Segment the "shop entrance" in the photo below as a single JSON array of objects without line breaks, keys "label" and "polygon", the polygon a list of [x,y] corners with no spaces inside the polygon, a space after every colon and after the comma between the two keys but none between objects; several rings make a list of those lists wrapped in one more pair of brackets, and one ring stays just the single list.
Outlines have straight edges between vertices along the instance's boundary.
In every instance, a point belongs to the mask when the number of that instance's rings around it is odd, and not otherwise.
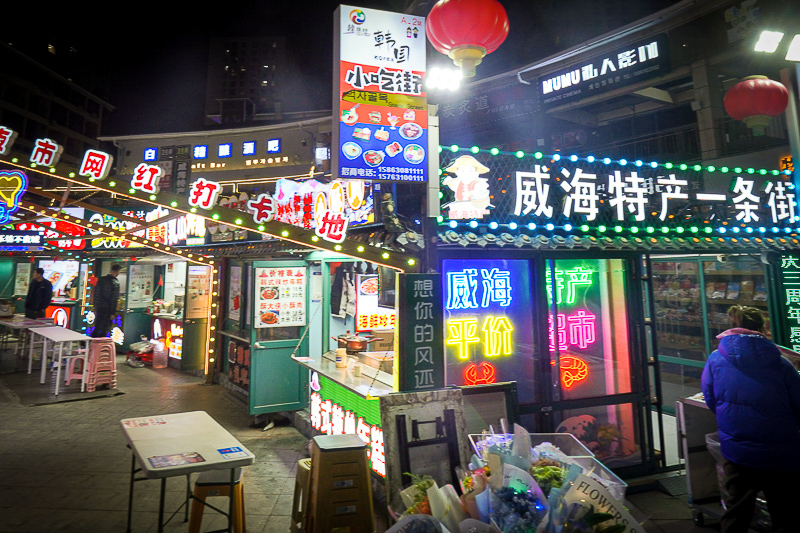
[{"label": "shop entrance", "polygon": [[653,369],[652,396],[660,400],[653,409],[654,422],[661,415],[661,423],[654,426],[663,429],[666,466],[678,465],[676,416],[676,401],[701,393],[701,375],[708,355],[718,347],[718,335],[731,327],[727,312],[732,305],[739,305],[758,308],[764,313],[768,337],[775,341],[771,320],[771,285],[766,266],[756,254],[709,254],[705,255],[660,255],[645,258],[645,269],[651,273],[651,287],[645,291],[646,304],[645,308],[649,322],[652,326],[649,353],[656,364]]},{"label": "shop entrance", "polygon": [[305,388],[307,380],[303,378],[304,368],[293,360],[291,356],[308,357],[308,336],[303,334],[308,320],[307,311],[309,307],[307,286],[308,276],[307,263],[300,261],[254,261],[250,270],[250,289],[252,315],[250,365],[250,383],[264,385],[249,387],[250,414],[261,414],[302,409],[305,405]]}]

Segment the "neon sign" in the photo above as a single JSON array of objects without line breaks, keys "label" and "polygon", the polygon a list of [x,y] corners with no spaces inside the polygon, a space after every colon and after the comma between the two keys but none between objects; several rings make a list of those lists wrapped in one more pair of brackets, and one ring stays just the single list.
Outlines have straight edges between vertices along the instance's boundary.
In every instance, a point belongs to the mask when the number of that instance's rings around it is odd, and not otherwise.
[{"label": "neon sign", "polygon": [[[592,277],[595,271],[581,267],[577,267],[570,269],[559,269],[549,270],[546,279],[546,287],[548,298],[548,302],[552,304],[552,282],[554,277],[556,284],[556,305],[564,304],[571,305],[575,304],[578,288],[591,286],[593,282]],[[553,274],[552,278],[550,275],[551,271]]]},{"label": "neon sign", "polygon": [[23,172],[19,171],[0,171],[0,223],[6,223],[14,212],[18,209],[20,199],[27,189],[28,181],[27,175]]},{"label": "neon sign", "polygon": [[559,363],[561,376],[560,376],[562,384],[569,389],[576,383],[585,380],[588,376],[589,372],[587,363],[578,357],[572,356],[563,356],[559,358]]},{"label": "neon sign", "polygon": [[482,279],[483,295],[479,307],[476,296],[478,269],[465,269],[460,271],[446,272],[448,300],[446,306],[447,310],[487,308],[493,303],[497,303],[502,307],[508,307],[512,301],[511,290],[510,271],[493,268],[491,269],[480,269],[480,275]]},{"label": "neon sign", "polygon": [[584,349],[597,340],[596,329],[596,315],[587,312],[582,309],[568,316],[562,313],[556,314],[556,328],[553,327],[553,318],[551,314],[548,318],[549,324],[549,335],[550,351],[555,351],[557,341],[559,351],[563,351],[568,350],[571,345]]},{"label": "neon sign", "polygon": [[366,400],[316,372],[312,372],[310,385],[311,389],[309,411],[311,424],[314,429],[329,435],[356,434],[368,445],[368,457],[373,471],[383,477],[386,477],[385,455],[383,431],[380,425],[380,415],[378,402]]},{"label": "neon sign", "polygon": [[443,265],[443,279],[445,287],[445,341],[448,383],[471,385],[494,383],[501,381],[517,381],[522,398],[533,393],[533,366],[522,362],[532,358],[532,328],[519,326],[530,322],[531,304],[529,265],[525,260],[444,260]]}]

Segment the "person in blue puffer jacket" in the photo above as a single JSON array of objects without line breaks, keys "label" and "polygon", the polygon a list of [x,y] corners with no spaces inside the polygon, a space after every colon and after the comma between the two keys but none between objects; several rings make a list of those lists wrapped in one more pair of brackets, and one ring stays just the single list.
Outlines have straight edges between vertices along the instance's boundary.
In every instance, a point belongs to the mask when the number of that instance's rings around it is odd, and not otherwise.
[{"label": "person in blue puffer jacket", "polygon": [[800,500],[800,490],[793,477],[800,474],[800,375],[790,362],[782,357],[780,348],[765,337],[763,313],[754,307],[733,306],[727,311],[734,328],[720,334],[719,348],[708,356],[702,375],[702,389],[707,406],[716,415],[722,456],[727,460],[723,465],[728,495],[725,501],[727,508],[721,520],[721,533],[747,533],[754,514],[758,491],[764,491],[775,532],[798,531],[799,525],[794,508]]}]

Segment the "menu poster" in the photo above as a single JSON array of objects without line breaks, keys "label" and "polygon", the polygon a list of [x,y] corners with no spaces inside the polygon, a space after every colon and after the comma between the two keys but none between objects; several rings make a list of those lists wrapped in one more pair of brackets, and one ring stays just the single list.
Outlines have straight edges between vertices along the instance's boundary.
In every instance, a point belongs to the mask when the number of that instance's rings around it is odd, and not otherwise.
[{"label": "menu poster", "polygon": [[228,302],[228,319],[236,321],[240,321],[241,299],[241,276],[242,270],[241,266],[231,266],[230,268]]},{"label": "menu poster", "polygon": [[154,265],[131,265],[128,270],[128,299],[127,304],[129,308],[144,308],[150,305],[154,299]]},{"label": "menu poster", "polygon": [[304,326],[306,322],[306,291],[307,271],[305,267],[282,267],[280,268],[255,268],[255,307],[254,328],[262,328],[296,326]]},{"label": "menu poster", "polygon": [[63,295],[67,286],[71,286],[72,283],[78,275],[80,262],[68,260],[63,261],[39,260],[39,266],[45,270],[44,277],[52,283],[54,297]]},{"label": "menu poster", "polygon": [[18,263],[16,271],[14,295],[26,295],[28,291],[29,283],[31,279],[31,263]]},{"label": "menu poster", "polygon": [[210,307],[210,298],[211,268],[207,266],[199,266],[189,265],[185,307],[185,318],[191,319],[202,318],[206,318]]},{"label": "menu poster", "polygon": [[395,310],[378,306],[379,294],[379,280],[378,275],[369,274],[365,275],[360,274],[356,276],[356,331],[359,332],[383,329],[394,329],[396,320]]}]

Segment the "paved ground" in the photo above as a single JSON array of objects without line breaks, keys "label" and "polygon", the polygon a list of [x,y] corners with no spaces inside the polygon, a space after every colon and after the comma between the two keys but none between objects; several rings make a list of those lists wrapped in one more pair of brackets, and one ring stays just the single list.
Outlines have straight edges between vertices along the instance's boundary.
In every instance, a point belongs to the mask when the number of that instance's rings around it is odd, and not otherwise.
[{"label": "paved ground", "polygon": [[[252,532],[286,532],[289,528],[296,462],[305,456],[306,439],[291,426],[278,426],[266,432],[252,426],[253,419],[220,385],[203,385],[201,379],[171,369],[133,368],[119,363],[118,389],[125,394],[44,405],[23,405],[20,400],[31,395],[13,393],[6,384],[23,377],[18,373],[0,375],[0,533],[48,533],[53,532],[100,533],[125,531],[131,457],[119,427],[119,419],[194,410],[205,410],[232,433],[257,456],[256,464],[246,469],[245,482],[247,531]],[[644,522],[647,532],[709,532],[694,525],[684,496],[671,497],[663,491],[651,490],[629,496],[634,514]],[[132,531],[137,532],[156,532],[159,483],[155,480],[136,483]],[[178,506],[185,486],[184,478],[174,478],[168,484],[168,508]],[[207,511],[202,531],[223,527],[224,521]],[[187,531],[181,515],[166,527],[166,531]],[[30,386],[38,392],[48,387],[33,380]]]}]

